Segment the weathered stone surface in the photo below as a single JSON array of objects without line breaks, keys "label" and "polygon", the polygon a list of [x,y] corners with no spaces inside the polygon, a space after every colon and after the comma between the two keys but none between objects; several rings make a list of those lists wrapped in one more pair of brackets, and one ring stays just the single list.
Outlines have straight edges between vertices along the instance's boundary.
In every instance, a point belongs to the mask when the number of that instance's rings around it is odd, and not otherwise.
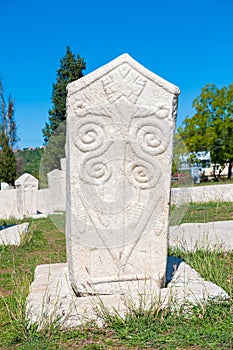
[{"label": "weathered stone surface", "polygon": [[32,215],[37,214],[37,207],[38,185],[38,180],[34,177],[31,175],[27,173],[26,173],[22,175],[15,181],[15,184],[17,192],[17,206],[19,214],[23,217],[27,217]]},{"label": "weathered stone surface", "polygon": [[180,306],[189,304],[194,305],[203,304],[210,301],[217,301],[227,299],[229,298],[228,294],[221,288],[212,282],[206,281],[193,269],[189,265],[184,262],[181,262],[171,281],[168,285],[166,289],[170,290],[169,291],[169,298],[175,308],[179,308]]},{"label": "weathered stone surface", "polygon": [[178,88],[146,69],[128,55],[124,54],[96,71],[68,85],[67,114],[67,178],[66,229],[67,251],[70,281],[78,296],[100,293],[109,294],[127,289],[132,282],[145,281],[150,285],[158,286],[162,284],[165,275],[167,255],[167,238],[170,190],[170,179],[172,159],[172,143],[177,105]]},{"label": "weathered stone surface", "polygon": [[0,245],[20,245],[21,240],[21,236],[24,234],[27,234],[29,223],[25,223],[17,225],[16,225],[0,230]]},{"label": "weathered stone surface", "polygon": [[37,323],[40,328],[44,327],[52,322],[58,323],[62,328],[73,327],[85,323],[86,321],[95,320],[100,326],[103,322],[101,308],[101,304],[111,313],[117,312],[123,317],[127,312],[140,306],[146,309],[152,307],[164,308],[168,307],[172,310],[184,310],[198,304],[202,305],[210,300],[221,301],[229,298],[228,294],[221,288],[210,282],[204,281],[198,273],[180,259],[173,257],[168,257],[168,266],[166,278],[170,282],[166,288],[149,290],[145,288],[141,294],[136,290],[125,293],[119,293],[108,295],[78,297],[74,294],[69,280],[68,267],[67,263],[37,266],[35,273],[35,279],[31,286],[29,295],[27,299],[27,316],[31,323]]},{"label": "weathered stone surface", "polygon": [[20,218],[21,216],[19,212],[18,214],[17,203],[17,191],[14,189],[10,189],[5,191],[0,191],[0,219],[8,219],[11,217]]},{"label": "weathered stone surface", "polygon": [[65,187],[65,172],[61,170],[55,169],[53,170],[47,174],[48,181],[48,185],[50,190],[50,194],[53,208],[54,211],[65,211],[65,202],[66,204],[65,198],[66,194]]},{"label": "weathered stone surface", "polygon": [[179,205],[190,202],[204,202],[215,201],[217,202],[222,201],[233,202],[233,185],[229,184],[225,185],[221,184],[221,185],[202,186],[198,187],[180,188],[173,188],[171,198],[171,204]]},{"label": "weathered stone surface", "polygon": [[38,212],[45,214],[45,216],[47,216],[51,214],[53,214],[54,211],[52,198],[51,197],[51,192],[49,188],[44,188],[46,189],[40,189],[38,192],[38,199],[37,208]]},{"label": "weathered stone surface", "polygon": [[178,226],[171,226],[169,229],[169,243],[170,247],[178,247],[185,251],[194,251],[197,249],[205,249],[216,250],[229,251],[233,249],[233,221],[217,221],[219,222],[199,223],[185,223]]},{"label": "weathered stone surface", "polygon": [[9,190],[10,188],[9,184],[5,182],[1,182],[0,185],[0,190]]},{"label": "weathered stone surface", "polygon": [[62,171],[66,172],[66,158],[62,158],[60,159],[61,169]]}]

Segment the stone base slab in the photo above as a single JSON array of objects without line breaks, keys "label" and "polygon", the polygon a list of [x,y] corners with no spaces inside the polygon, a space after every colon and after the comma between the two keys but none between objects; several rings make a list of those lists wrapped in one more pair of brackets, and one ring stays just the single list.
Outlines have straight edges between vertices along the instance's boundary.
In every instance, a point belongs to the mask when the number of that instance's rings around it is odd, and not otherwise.
[{"label": "stone base slab", "polygon": [[207,249],[214,250],[229,251],[233,249],[233,221],[216,221],[218,222],[196,223],[186,223],[176,226],[171,226],[169,229],[169,247],[178,247],[185,251],[194,251],[198,249]]},{"label": "stone base slab", "polygon": [[210,282],[204,281],[198,273],[180,259],[173,257],[169,257],[167,267],[167,279],[168,283],[166,288],[149,290],[147,285],[144,293],[138,293],[136,289],[128,294],[119,294],[77,297],[72,290],[69,279],[67,263],[37,266],[35,272],[35,279],[31,286],[29,295],[27,299],[26,306],[27,316],[31,324],[37,324],[39,328],[45,327],[53,322],[63,328],[71,328],[89,321],[93,320],[101,326],[104,322],[103,315],[104,311],[116,312],[123,317],[128,312],[133,309],[141,308],[148,309],[153,305],[158,308],[170,307],[172,309],[176,309],[184,305],[196,304],[203,303],[210,299],[218,300],[229,298],[226,292],[221,288]]},{"label": "stone base slab", "polygon": [[20,245],[21,239],[23,234],[27,234],[29,223],[24,223],[17,225],[13,225],[7,228],[0,230],[0,245]]}]

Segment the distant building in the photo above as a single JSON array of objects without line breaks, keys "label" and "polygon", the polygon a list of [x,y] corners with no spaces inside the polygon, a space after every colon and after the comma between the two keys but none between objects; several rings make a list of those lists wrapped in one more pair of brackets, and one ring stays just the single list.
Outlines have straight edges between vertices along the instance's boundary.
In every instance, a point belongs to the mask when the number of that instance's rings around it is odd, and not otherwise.
[{"label": "distant building", "polygon": [[180,154],[179,161],[179,169],[187,169],[191,167],[198,167],[202,168],[205,167],[209,167],[211,163],[210,153],[208,150],[207,152],[203,152],[189,153],[181,155]]}]

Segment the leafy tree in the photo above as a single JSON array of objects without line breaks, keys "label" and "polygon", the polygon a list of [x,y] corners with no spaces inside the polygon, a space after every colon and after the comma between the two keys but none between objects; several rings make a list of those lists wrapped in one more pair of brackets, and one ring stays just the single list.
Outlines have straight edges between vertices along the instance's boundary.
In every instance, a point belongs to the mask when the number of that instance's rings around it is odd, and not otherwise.
[{"label": "leafy tree", "polygon": [[17,133],[17,128],[14,113],[15,111],[14,102],[11,96],[11,94],[8,98],[8,102],[7,106],[5,101],[4,94],[3,85],[0,79],[0,91],[1,111],[1,120],[2,128],[8,140],[8,142],[9,146],[12,150],[18,140]]},{"label": "leafy tree", "polygon": [[9,144],[7,137],[4,132],[3,130],[0,135],[0,181],[9,183],[13,186],[16,175],[16,162],[14,153]]},{"label": "leafy tree", "polygon": [[183,156],[187,156],[188,152],[188,151],[183,140],[181,136],[178,132],[175,132],[173,142],[173,159],[172,170],[172,174],[173,174],[180,171],[179,170],[182,160],[181,162],[181,157]]},{"label": "leafy tree", "polygon": [[41,159],[43,155],[43,149],[37,148],[33,150],[19,150],[15,153],[16,161],[17,173],[17,177],[25,173],[29,173],[38,179],[39,179],[39,172]]},{"label": "leafy tree", "polygon": [[214,172],[215,179],[218,180],[224,166],[228,161],[229,165],[228,177],[231,178],[231,165],[233,161],[233,143],[232,139],[233,125],[233,84],[219,89],[213,84],[207,84],[202,88],[201,93],[193,102],[193,106],[197,112],[191,117],[187,117],[178,131],[182,137],[187,147],[190,152],[210,151],[211,161],[215,165],[219,164],[223,167],[220,167],[218,173]]},{"label": "leafy tree", "polygon": [[65,55],[60,61],[60,67],[57,71],[57,79],[55,84],[53,84],[52,99],[51,97],[53,107],[49,111],[49,122],[47,122],[44,129],[42,130],[45,143],[47,143],[50,137],[53,133],[55,129],[59,126],[61,122],[65,121],[66,117],[66,99],[67,93],[66,88],[67,84],[84,76],[82,71],[86,69],[86,65],[83,58],[78,55],[73,54],[70,48],[67,46]]}]

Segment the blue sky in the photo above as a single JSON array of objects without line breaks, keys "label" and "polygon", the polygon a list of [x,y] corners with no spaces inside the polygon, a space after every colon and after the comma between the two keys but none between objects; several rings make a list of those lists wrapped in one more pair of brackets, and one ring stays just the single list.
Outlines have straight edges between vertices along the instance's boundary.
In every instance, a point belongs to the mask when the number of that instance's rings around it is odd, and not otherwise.
[{"label": "blue sky", "polygon": [[233,25],[232,21],[233,5],[233,0],[162,1],[152,0],[137,1],[125,0],[114,1],[44,0],[37,1],[27,0],[11,0],[10,2],[2,0],[0,4],[1,13],[0,20],[1,46],[0,53],[0,77],[4,83],[5,95],[11,94],[15,100],[16,111],[15,115],[18,126],[18,133],[21,140],[17,145],[21,148],[31,146],[38,146],[43,144],[42,129],[48,119],[48,111],[51,106],[52,83],[56,81],[56,71],[59,67],[60,58],[64,56],[66,47],[69,45],[74,53],[78,53],[85,59],[87,66],[85,75],[120,55],[126,52],[150,70],[178,86],[181,91],[178,114],[177,125],[180,125],[185,116],[193,116],[192,100],[199,95],[202,87],[208,83],[214,83],[219,87],[233,83]]}]

